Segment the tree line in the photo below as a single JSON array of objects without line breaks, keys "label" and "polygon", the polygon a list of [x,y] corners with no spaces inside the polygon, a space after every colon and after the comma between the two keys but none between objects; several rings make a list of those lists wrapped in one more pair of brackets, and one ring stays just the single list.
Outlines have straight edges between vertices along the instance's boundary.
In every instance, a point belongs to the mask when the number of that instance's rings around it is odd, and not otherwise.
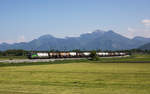
[{"label": "tree line", "polygon": [[12,50],[0,51],[0,56],[26,56],[29,52],[29,51],[18,49],[20,50],[10,49]]}]

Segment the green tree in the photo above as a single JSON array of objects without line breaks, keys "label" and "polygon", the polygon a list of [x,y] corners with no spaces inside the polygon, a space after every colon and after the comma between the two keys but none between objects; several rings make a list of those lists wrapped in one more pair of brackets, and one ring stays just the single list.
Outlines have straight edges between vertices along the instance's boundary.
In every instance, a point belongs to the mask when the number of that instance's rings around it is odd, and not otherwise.
[{"label": "green tree", "polygon": [[94,49],[93,52],[92,50],[90,54],[91,60],[92,60],[96,61],[100,59],[96,53],[96,51]]}]

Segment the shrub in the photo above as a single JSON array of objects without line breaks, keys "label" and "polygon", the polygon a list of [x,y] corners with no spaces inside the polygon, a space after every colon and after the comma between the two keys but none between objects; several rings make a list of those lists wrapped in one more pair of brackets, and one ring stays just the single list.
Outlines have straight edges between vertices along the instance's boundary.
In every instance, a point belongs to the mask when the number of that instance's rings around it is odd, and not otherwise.
[{"label": "shrub", "polygon": [[92,58],[90,59],[96,61],[100,59],[97,55],[96,52],[97,51],[91,51],[90,57]]}]

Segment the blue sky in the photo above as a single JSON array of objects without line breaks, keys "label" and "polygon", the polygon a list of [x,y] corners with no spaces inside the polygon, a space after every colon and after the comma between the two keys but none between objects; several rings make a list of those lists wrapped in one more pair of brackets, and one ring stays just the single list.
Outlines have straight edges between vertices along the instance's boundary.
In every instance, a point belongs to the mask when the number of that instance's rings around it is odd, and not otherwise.
[{"label": "blue sky", "polygon": [[45,34],[49,34],[53,35],[57,37],[74,36],[78,36],[83,33],[91,32],[97,29],[104,30],[113,30],[118,33],[131,38],[135,36],[139,36],[150,37],[150,0],[0,0],[0,43],[5,42],[12,43],[16,42],[29,41],[38,37]]}]

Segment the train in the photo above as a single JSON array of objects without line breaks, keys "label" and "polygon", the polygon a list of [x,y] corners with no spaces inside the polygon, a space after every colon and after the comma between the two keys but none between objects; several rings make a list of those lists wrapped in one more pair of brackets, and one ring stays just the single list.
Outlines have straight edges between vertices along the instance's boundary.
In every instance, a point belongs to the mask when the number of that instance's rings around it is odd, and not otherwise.
[{"label": "train", "polygon": [[[31,59],[44,59],[59,58],[86,58],[90,57],[91,52],[31,52],[28,54],[28,58]],[[119,56],[123,56],[127,55],[127,53],[121,52],[96,52],[97,56],[102,57],[108,57]]]}]

